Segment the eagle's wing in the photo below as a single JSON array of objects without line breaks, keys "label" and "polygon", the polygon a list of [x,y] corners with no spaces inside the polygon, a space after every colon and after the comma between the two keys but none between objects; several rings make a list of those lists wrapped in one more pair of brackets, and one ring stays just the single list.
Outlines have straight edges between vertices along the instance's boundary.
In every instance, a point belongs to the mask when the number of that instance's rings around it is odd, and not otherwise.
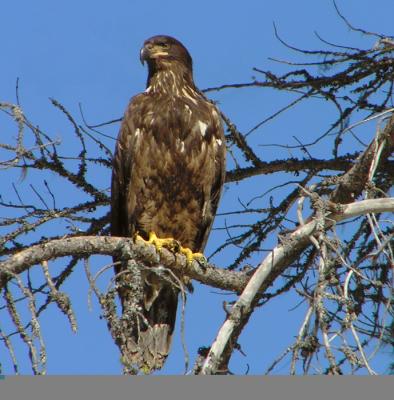
[{"label": "eagle's wing", "polygon": [[133,233],[133,226],[127,222],[134,211],[128,207],[127,200],[127,194],[129,189],[135,151],[135,129],[134,119],[132,118],[134,105],[140,95],[134,97],[130,102],[122,122],[118,137],[113,160],[113,164],[111,186],[111,233],[113,236],[130,237]]}]

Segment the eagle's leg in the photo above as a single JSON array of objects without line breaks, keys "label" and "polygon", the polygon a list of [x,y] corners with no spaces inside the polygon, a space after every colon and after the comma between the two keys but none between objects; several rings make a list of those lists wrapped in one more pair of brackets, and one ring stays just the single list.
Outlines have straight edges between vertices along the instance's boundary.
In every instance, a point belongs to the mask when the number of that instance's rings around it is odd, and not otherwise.
[{"label": "eagle's leg", "polygon": [[160,251],[162,247],[164,247],[168,248],[173,251],[177,251],[180,247],[180,245],[178,241],[177,241],[173,238],[158,238],[155,232],[150,232],[149,235],[148,241],[147,241],[139,235],[137,233],[136,238],[137,240],[141,240],[147,243],[152,244],[153,244],[158,252]]}]

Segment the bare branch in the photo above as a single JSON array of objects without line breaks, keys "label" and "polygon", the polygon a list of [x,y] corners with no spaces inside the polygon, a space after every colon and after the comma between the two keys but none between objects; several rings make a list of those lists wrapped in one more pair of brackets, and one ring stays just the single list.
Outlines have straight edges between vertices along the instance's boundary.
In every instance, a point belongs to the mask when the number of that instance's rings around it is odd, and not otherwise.
[{"label": "bare branch", "polygon": [[[300,250],[314,233],[318,227],[318,221],[314,220],[299,228],[289,236],[288,243],[284,245],[279,245],[275,247],[258,267],[237,301],[233,306],[225,322],[220,329],[201,370],[200,374],[215,374],[225,352],[228,346],[235,343],[240,332],[240,328],[249,318],[256,304],[257,298],[257,293],[264,290],[266,280],[273,270],[280,269],[292,259],[293,254]],[[335,223],[359,215],[375,212],[394,212],[394,198],[392,199],[387,199],[365,200],[357,203],[353,203],[343,206],[340,213],[330,214],[330,219],[327,223],[327,229]]]},{"label": "bare branch", "polygon": [[185,256],[181,254],[174,254],[165,248],[161,249],[160,256],[154,246],[128,238],[84,236],[54,240],[33,246],[14,255],[7,260],[0,263],[0,289],[16,274],[21,274],[30,267],[55,258],[70,256],[85,258],[94,254],[109,255],[127,259],[133,259],[143,264],[154,265],[159,264],[174,271],[183,273],[203,283],[225,290],[241,292],[249,278],[247,273],[227,271],[212,265],[201,265],[196,261],[188,266]]}]

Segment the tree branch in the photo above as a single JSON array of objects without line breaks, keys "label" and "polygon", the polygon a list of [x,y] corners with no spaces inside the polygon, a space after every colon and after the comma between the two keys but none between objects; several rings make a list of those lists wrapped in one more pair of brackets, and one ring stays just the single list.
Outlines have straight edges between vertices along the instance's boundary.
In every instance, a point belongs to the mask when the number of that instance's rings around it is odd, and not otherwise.
[{"label": "tree branch", "polygon": [[337,187],[331,196],[330,200],[339,203],[346,203],[352,201],[358,197],[364,189],[365,185],[368,180],[369,171],[373,160],[381,143],[384,145],[382,153],[379,156],[378,163],[381,164],[386,161],[388,157],[392,154],[394,147],[394,114],[393,114],[382,132],[378,132],[376,138],[372,141],[368,147],[358,159],[349,171],[342,177]]},{"label": "tree branch", "polygon": [[[352,166],[352,162],[359,154],[355,154],[336,158],[331,160],[311,159],[302,159],[302,160],[294,158],[265,162],[261,161],[258,166],[235,169],[227,172],[226,175],[226,182],[236,182],[253,176],[269,174],[280,172],[296,172],[308,170],[317,170],[315,171],[325,170],[346,171]],[[394,165],[389,165],[394,174]]]},{"label": "tree branch", "polygon": [[86,258],[94,254],[114,256],[125,259],[132,259],[144,265],[161,265],[174,271],[187,275],[200,282],[220,289],[241,292],[249,279],[249,275],[243,272],[228,271],[211,265],[202,266],[195,260],[191,265],[187,265],[185,256],[181,254],[175,254],[164,248],[158,254],[154,246],[146,243],[128,238],[97,236],[80,236],[76,237],[53,240],[42,244],[35,245],[16,254],[0,264],[0,289],[14,276],[24,272],[32,266],[56,258],[70,256]]},{"label": "tree branch", "polygon": [[[310,237],[317,227],[318,222],[314,216],[310,216],[305,224],[290,235],[288,240],[283,245],[279,245],[273,250],[269,254],[259,267],[241,296],[232,308],[229,314],[209,352],[201,370],[200,374],[215,374],[218,369],[226,369],[233,349],[243,328],[247,323],[258,301],[257,290],[262,294],[284,270],[305,251],[310,243]],[[352,201],[362,193],[368,180],[369,170],[374,163],[376,169],[378,164],[382,165],[393,151],[394,145],[394,113],[382,132],[378,132],[375,138],[351,168],[339,179],[337,190],[334,190],[330,196],[332,212],[337,204],[333,202],[343,203],[347,200]],[[338,208],[325,223],[324,227],[326,231],[332,227],[335,221],[340,221],[346,209],[347,213],[359,211],[360,215],[370,212],[379,212],[371,210],[362,212],[360,204],[369,204],[362,202],[341,207],[338,203]],[[384,149],[376,160],[377,151],[381,143]],[[257,283],[250,288],[252,279],[256,279]],[[393,201],[392,199],[382,199],[380,201],[390,201],[386,205]],[[250,290],[256,290],[252,296]],[[247,302],[243,299],[245,293]],[[340,185],[342,190],[338,189]]]},{"label": "tree branch", "polygon": [[[244,326],[247,322],[258,300],[258,295],[267,288],[266,281],[272,271],[280,269],[284,266],[288,265],[289,261],[310,241],[310,236],[314,234],[318,225],[318,221],[314,219],[291,234],[285,244],[276,246],[268,255],[258,267],[237,301],[233,306],[226,320],[220,329],[203,365],[200,374],[215,374],[219,367],[223,362],[223,356],[226,356],[226,349],[232,348]],[[340,211],[330,215],[326,225],[326,229],[331,228],[335,223],[351,218],[368,213],[394,212],[394,198],[389,199],[382,199],[366,200],[342,206],[338,206]]]}]

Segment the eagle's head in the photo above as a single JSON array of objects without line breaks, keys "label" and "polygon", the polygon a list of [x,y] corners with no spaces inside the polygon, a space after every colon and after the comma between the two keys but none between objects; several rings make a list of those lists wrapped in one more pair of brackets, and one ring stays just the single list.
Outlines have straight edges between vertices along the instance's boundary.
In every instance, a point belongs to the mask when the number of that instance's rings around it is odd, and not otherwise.
[{"label": "eagle's head", "polygon": [[156,70],[171,66],[174,63],[182,63],[188,70],[192,71],[192,59],[189,53],[182,43],[172,37],[163,35],[157,35],[159,36],[154,36],[146,40],[140,52],[140,59],[143,64],[146,61],[150,70]]}]

